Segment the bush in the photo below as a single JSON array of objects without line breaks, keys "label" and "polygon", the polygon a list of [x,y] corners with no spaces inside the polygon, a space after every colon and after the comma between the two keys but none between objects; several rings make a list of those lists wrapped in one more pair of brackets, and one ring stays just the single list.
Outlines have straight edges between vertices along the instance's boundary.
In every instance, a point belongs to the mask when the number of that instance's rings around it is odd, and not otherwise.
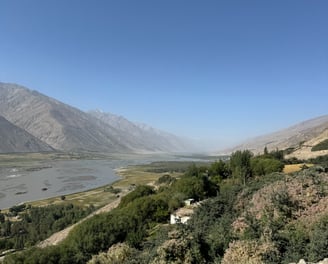
[{"label": "bush", "polygon": [[223,259],[222,264],[243,263],[248,263],[252,264],[263,263],[264,259],[263,260],[264,256],[271,255],[276,255],[277,251],[273,243],[268,242],[262,243],[258,241],[254,240],[241,240],[237,241],[231,242],[229,247],[225,254]]},{"label": "bush", "polygon": [[138,198],[150,195],[154,193],[153,187],[148,186],[144,185],[138,185],[135,190],[123,197],[120,203],[119,207],[121,208],[127,206],[127,204],[133,201]]},{"label": "bush", "polygon": [[323,258],[328,256],[328,251],[327,253],[328,245],[328,216],[325,216],[322,218],[314,225],[313,230],[311,233],[311,240],[310,245],[306,248],[308,248],[308,252],[309,260],[314,261],[318,261]]},{"label": "bush", "polygon": [[168,174],[164,174],[163,176],[159,177],[156,183],[158,185],[162,184],[166,184],[168,185],[175,181],[176,179]]},{"label": "bush", "polygon": [[22,212],[26,209],[26,205],[25,204],[21,204],[21,205],[14,206],[10,208],[9,209],[9,213],[10,211],[11,215],[16,216],[18,215],[18,213]]},{"label": "bush", "polygon": [[105,192],[109,192],[115,194],[117,194],[121,192],[121,189],[117,188],[112,187],[114,186],[110,186],[104,189]]},{"label": "bush", "polygon": [[281,161],[274,159],[270,158],[266,158],[256,157],[251,160],[251,165],[252,171],[254,175],[258,175],[260,176],[268,174],[275,172],[281,172],[283,169],[284,165]]},{"label": "bush", "polygon": [[211,196],[215,196],[218,192],[218,188],[214,183],[209,180],[207,176],[184,176],[179,180],[173,183],[172,188],[175,193],[179,193],[183,194],[183,199],[192,198],[198,201],[206,198]]}]

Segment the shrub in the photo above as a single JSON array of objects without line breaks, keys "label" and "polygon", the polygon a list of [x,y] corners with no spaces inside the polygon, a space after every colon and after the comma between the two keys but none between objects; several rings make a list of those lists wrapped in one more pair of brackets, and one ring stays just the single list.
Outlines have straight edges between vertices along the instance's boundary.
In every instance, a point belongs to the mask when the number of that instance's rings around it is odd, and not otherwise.
[{"label": "shrub", "polygon": [[260,264],[264,263],[263,258],[264,255],[271,255],[276,254],[277,251],[273,243],[268,242],[264,243],[260,243],[255,240],[241,240],[239,241],[235,241],[231,243],[223,258],[222,264],[241,263],[256,264]]},{"label": "shrub", "polygon": [[251,169],[252,167],[253,174],[261,176],[275,172],[280,172],[282,171],[284,166],[282,162],[278,160],[270,158],[266,158],[256,157],[251,160]]},{"label": "shrub", "polygon": [[175,181],[176,179],[168,174],[165,174],[159,178],[156,183],[158,185],[162,184],[166,184],[168,185]]},{"label": "shrub", "polygon": [[123,197],[120,203],[120,208],[127,206],[127,204],[128,204],[138,198],[150,195],[154,193],[153,187],[148,186],[144,185],[138,185],[135,190]]}]

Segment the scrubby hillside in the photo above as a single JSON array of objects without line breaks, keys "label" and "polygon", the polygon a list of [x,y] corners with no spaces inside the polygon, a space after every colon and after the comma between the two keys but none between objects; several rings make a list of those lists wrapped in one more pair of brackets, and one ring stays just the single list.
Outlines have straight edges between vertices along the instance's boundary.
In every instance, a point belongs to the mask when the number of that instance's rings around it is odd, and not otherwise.
[{"label": "scrubby hillside", "polygon": [[[290,174],[285,174],[281,172],[284,161],[277,151],[254,157],[249,151],[238,151],[233,154],[228,162],[219,161],[202,167],[191,166],[182,177],[176,179],[167,174],[163,175],[155,184],[156,188],[148,186],[139,186],[132,192],[123,198],[118,208],[110,212],[88,219],[73,230],[66,240],[60,245],[43,249],[35,249],[7,257],[3,263],[87,263],[91,264],[124,263],[169,263],[173,264],[184,263],[215,263],[232,264],[247,263],[251,264],[272,263],[287,263],[298,262],[301,258],[314,263],[328,257],[328,167],[327,160],[308,169],[303,165],[303,170]],[[187,208],[194,211],[186,224],[169,225],[170,213],[175,213],[177,209],[183,207],[185,198],[193,198],[198,204]]]}]

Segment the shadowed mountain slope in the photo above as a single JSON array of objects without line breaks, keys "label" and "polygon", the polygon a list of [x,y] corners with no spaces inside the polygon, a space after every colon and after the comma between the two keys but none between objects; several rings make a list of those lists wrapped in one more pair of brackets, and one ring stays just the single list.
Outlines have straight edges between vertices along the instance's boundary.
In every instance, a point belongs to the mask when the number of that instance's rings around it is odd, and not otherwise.
[{"label": "shadowed mountain slope", "polygon": [[0,153],[24,152],[39,152],[54,151],[50,146],[36,138],[24,130],[14,125],[4,118],[5,117],[0,116]]}]

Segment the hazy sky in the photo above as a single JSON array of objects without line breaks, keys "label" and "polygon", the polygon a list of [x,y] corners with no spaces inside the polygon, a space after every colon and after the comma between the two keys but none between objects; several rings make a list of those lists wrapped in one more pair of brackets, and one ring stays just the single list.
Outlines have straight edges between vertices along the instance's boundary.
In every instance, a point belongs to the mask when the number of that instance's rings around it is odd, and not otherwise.
[{"label": "hazy sky", "polygon": [[327,114],[328,103],[328,0],[306,1],[298,0],[238,1],[148,0],[91,1],[75,0],[0,0],[0,81],[18,83],[84,110],[97,109],[122,115],[131,120],[146,123],[177,134],[195,138],[212,140],[221,145],[280,129],[306,119]]}]

